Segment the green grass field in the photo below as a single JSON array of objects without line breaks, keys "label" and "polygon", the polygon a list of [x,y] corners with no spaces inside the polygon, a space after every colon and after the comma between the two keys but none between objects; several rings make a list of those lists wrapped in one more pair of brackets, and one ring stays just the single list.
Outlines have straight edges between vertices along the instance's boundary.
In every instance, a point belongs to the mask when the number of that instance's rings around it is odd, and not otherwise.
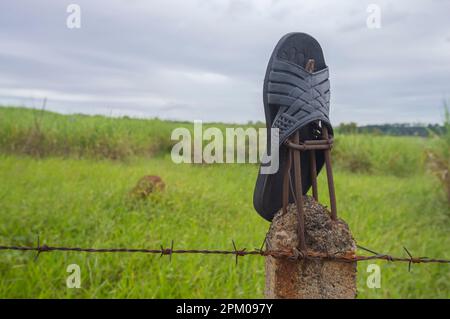
[{"label": "green grass field", "polygon": [[[232,249],[231,239],[240,247],[254,248],[260,246],[269,225],[256,214],[252,206],[252,194],[258,166],[249,164],[227,164],[205,165],[173,164],[167,153],[171,144],[168,138],[172,129],[180,125],[189,127],[189,123],[167,122],[156,120],[114,119],[74,115],[65,116],[44,112],[36,125],[36,111],[0,107],[0,245],[35,245],[38,233],[43,244],[69,246],[158,248],[175,240],[175,248],[193,248]],[[375,136],[338,136],[333,157],[337,165],[335,175],[339,214],[348,223],[358,244],[386,253],[404,256],[403,245],[417,256],[448,258],[450,214],[445,195],[437,179],[424,168],[423,150],[436,142],[430,139]],[[170,263],[167,257],[139,254],[90,254],[71,252],[42,253],[35,263],[33,253],[13,252],[0,252],[0,298],[69,298],[73,297],[114,298],[262,298],[264,286],[264,259],[256,256],[242,257],[236,267],[232,256],[175,255]],[[366,287],[368,261],[358,265],[358,289],[360,298],[450,298],[450,269],[448,265],[425,264],[413,266],[410,273],[406,264],[381,262],[381,289],[370,289]],[[141,176],[160,175],[167,185],[165,192],[155,194],[144,201],[131,201],[127,194]],[[74,262],[81,267],[81,289],[66,288],[66,267]],[[324,195],[326,179],[321,174],[319,187]]]}]

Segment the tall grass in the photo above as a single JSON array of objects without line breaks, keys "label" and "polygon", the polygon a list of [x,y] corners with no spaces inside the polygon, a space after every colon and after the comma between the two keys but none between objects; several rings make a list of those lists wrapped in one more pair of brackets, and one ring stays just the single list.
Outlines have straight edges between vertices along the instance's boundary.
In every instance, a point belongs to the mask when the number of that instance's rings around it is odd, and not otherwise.
[{"label": "tall grass", "polygon": [[[123,160],[137,156],[153,157],[169,153],[175,142],[170,140],[172,130],[178,127],[188,128],[192,132],[193,124],[186,122],[175,122],[150,119],[113,118],[101,116],[71,115],[61,115],[52,112],[10,107],[0,107],[0,152],[8,154],[26,154],[38,157],[55,156],[83,158]],[[400,176],[407,176],[423,171],[423,151],[427,143],[435,143],[432,139],[405,137],[376,136],[365,134],[356,135],[336,135],[336,143],[333,152],[333,159],[337,166],[350,172],[365,173],[379,173]],[[204,128],[215,126],[224,132],[226,127],[235,127],[237,125],[210,123],[204,125]],[[251,126],[243,125],[244,130]]]},{"label": "tall grass", "polygon": [[[145,156],[152,157],[169,153],[176,142],[170,139],[172,131],[176,128],[188,128],[193,138],[193,123],[187,122],[165,121],[157,119],[140,119],[125,117],[116,118],[101,116],[91,116],[78,114],[70,115],[63,115],[47,111],[13,107],[0,107],[0,152],[11,154],[26,154],[38,157],[56,156],[83,158],[123,160],[136,156]],[[238,127],[234,124],[212,123],[205,123],[203,128],[216,127],[225,132],[226,127]],[[244,129],[250,125],[243,125]]]},{"label": "tall grass", "polygon": [[39,157],[50,156],[105,158],[122,160],[135,155],[146,155],[151,156],[171,149],[170,133],[172,129],[183,124],[181,123],[167,122],[156,119],[145,120],[125,118],[110,118],[102,116],[70,115],[62,115],[51,112],[19,108],[0,108],[0,151],[4,153],[27,154]]},{"label": "tall grass", "polygon": [[368,134],[357,134],[355,135],[341,135],[336,137],[333,152],[333,160],[339,167],[355,173],[364,173],[385,174],[403,177],[423,172],[424,168],[424,150],[427,144],[434,143],[431,139],[411,137],[376,136]]}]

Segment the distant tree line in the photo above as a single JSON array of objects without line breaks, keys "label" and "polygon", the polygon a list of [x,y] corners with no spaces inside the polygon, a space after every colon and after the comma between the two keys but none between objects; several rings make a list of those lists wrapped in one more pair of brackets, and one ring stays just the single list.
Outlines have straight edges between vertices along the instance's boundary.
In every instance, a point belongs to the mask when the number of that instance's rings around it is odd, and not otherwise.
[{"label": "distant tree line", "polygon": [[423,124],[401,123],[387,124],[371,125],[359,126],[353,122],[348,123],[341,123],[337,128],[336,132],[343,134],[353,134],[366,133],[378,135],[410,136],[417,136],[426,137],[432,135],[443,135],[446,131],[445,126],[438,124]]},{"label": "distant tree line", "polygon": [[[359,126],[354,122],[350,122],[348,123],[342,123],[335,128],[335,132],[342,134],[365,134],[382,135],[405,136],[415,136],[426,137],[434,135],[443,135],[446,133],[446,129],[444,125],[436,124],[424,124],[402,123],[367,125]],[[255,127],[265,127],[265,123],[259,121],[257,122],[248,122],[247,125]]]}]

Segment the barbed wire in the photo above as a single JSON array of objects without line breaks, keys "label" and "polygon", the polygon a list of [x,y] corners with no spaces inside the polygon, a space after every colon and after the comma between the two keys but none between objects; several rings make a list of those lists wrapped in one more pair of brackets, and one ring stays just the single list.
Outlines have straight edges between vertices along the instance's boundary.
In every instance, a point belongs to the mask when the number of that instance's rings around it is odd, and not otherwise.
[{"label": "barbed wire", "polygon": [[342,262],[357,262],[373,260],[382,260],[390,262],[404,262],[408,263],[408,269],[410,272],[412,264],[434,263],[443,264],[450,264],[450,259],[433,258],[423,257],[414,257],[406,247],[403,247],[408,256],[402,257],[379,253],[373,250],[357,245],[358,248],[367,252],[371,253],[371,255],[358,255],[353,252],[339,252],[332,254],[323,253],[309,250],[302,252],[295,248],[291,249],[282,250],[264,249],[266,238],[259,249],[247,250],[246,248],[238,249],[233,239],[232,241],[233,249],[229,250],[193,249],[175,249],[173,239],[169,248],[165,248],[161,245],[159,249],[136,248],[91,248],[58,246],[50,246],[45,244],[41,244],[38,236],[37,246],[0,245],[0,251],[36,251],[35,261],[41,253],[55,252],[59,251],[64,252],[106,253],[132,253],[159,254],[161,257],[167,255],[171,261],[173,254],[193,254],[216,255],[234,255],[237,265],[239,257],[252,255],[257,256],[280,258],[287,258],[291,260],[314,259],[328,260]]}]

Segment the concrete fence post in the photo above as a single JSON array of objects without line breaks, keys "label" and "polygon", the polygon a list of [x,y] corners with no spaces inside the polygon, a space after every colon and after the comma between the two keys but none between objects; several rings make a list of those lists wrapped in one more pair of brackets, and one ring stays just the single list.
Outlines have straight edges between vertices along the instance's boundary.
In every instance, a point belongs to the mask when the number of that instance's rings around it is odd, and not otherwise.
[{"label": "concrete fence post", "polygon": [[[266,281],[265,294],[266,298],[290,298],[295,299],[328,298],[356,298],[356,276],[357,268],[356,262],[341,262],[343,261],[309,259],[293,260],[286,258],[267,256],[265,261],[266,273]],[[356,251],[356,245],[347,224],[340,219],[333,221],[328,210],[310,197],[304,197],[305,226],[305,238],[307,249],[320,253],[333,254]],[[267,248],[275,250],[288,250],[298,247],[297,236],[297,221],[295,204],[290,204],[285,214],[281,209],[274,217],[267,238]]]}]

